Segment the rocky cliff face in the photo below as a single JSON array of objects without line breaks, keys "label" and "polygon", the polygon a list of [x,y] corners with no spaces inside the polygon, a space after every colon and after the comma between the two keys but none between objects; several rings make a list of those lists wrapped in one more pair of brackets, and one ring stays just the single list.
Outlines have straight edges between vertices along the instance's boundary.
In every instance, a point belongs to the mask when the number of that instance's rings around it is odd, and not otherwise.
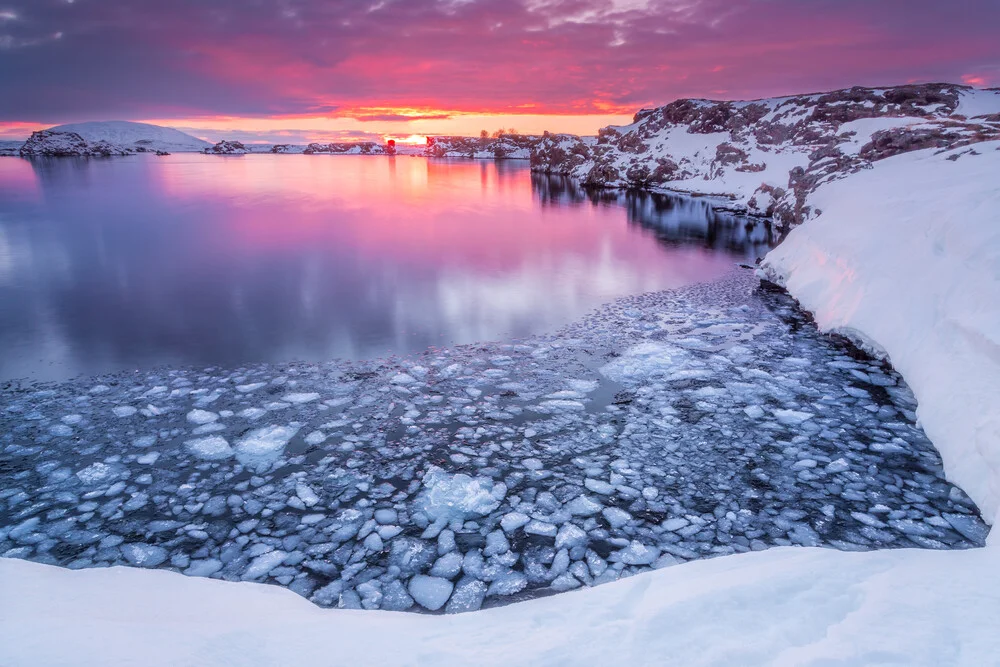
[{"label": "rocky cliff face", "polygon": [[31,136],[20,148],[18,153],[23,157],[49,157],[82,156],[101,157],[130,155],[140,151],[134,148],[121,146],[107,141],[88,142],[78,134],[71,132],[64,132],[49,130],[33,132]]},{"label": "rocky cliff face", "polygon": [[682,99],[659,108],[639,111],[630,126],[602,128],[596,142],[569,135],[546,135],[532,151],[532,168],[537,171],[570,175],[590,186],[674,190],[727,197],[724,207],[756,215],[772,216],[780,226],[794,226],[818,213],[808,204],[808,195],[821,184],[870,167],[873,162],[902,153],[927,148],[943,150],[972,145],[1000,137],[1000,92],[947,84],[930,84],[880,88],[854,88],[825,93],[743,102]]}]

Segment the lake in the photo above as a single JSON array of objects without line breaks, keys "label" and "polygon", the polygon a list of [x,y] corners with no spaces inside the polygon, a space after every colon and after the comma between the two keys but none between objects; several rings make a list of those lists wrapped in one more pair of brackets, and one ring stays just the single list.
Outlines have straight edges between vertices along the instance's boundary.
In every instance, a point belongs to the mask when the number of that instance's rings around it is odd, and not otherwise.
[{"label": "lake", "polygon": [[531,174],[525,161],[481,162],[404,157],[259,155],[231,157],[180,154],[159,158],[0,160],[0,379],[57,380],[132,369],[368,358],[411,353],[437,346],[522,337],[554,330],[619,297],[713,280],[766,251],[772,240],[768,225],[713,212],[707,201],[636,193],[586,192],[566,179]]}]

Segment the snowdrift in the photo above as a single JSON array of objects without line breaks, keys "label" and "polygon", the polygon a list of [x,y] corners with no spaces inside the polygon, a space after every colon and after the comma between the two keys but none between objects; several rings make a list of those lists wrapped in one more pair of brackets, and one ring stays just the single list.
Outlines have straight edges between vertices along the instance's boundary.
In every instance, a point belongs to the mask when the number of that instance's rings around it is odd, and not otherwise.
[{"label": "snowdrift", "polygon": [[629,578],[615,583],[475,613],[444,616],[322,609],[279,587],[187,577],[172,572],[117,568],[72,571],[18,560],[0,559],[0,588],[5,594],[0,610],[0,662],[11,667],[43,665],[157,666],[162,665],[414,665],[713,665],[769,666],[832,665],[993,665],[1000,652],[1000,580],[995,576],[996,554],[984,549],[952,552],[905,550],[853,553],[811,548],[781,548],[696,562]]}]

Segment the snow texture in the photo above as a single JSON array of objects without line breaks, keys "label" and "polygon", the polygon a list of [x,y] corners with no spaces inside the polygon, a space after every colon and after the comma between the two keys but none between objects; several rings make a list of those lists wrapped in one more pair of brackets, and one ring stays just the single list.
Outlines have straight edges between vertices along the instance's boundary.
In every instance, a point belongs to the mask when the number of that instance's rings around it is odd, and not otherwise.
[{"label": "snow texture", "polygon": [[[75,571],[12,559],[0,559],[0,588],[5,594],[0,610],[0,662],[11,667],[68,664],[84,667],[124,667],[134,665],[139,655],[144,666],[329,665],[333,655],[339,665],[622,665],[668,664],[689,667],[728,665],[780,667],[835,664],[850,667],[885,665],[976,667],[994,664],[1000,651],[1000,584],[993,552],[981,549],[946,553],[911,549],[858,553],[782,548],[668,568],[603,586],[450,618],[317,607],[290,592],[266,586],[184,577],[171,572],[116,568]],[[475,605],[482,595],[480,587],[459,583],[452,598]],[[392,589],[393,600],[408,594]]]}]

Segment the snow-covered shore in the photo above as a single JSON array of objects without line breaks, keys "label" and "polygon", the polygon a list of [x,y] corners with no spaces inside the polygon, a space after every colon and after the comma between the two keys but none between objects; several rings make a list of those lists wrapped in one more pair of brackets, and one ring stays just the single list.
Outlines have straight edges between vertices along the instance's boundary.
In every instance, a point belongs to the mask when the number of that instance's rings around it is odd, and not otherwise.
[{"label": "snow-covered shore", "polygon": [[844,333],[877,353],[887,355],[912,388],[917,399],[919,423],[941,453],[947,475],[977,502],[986,520],[995,523],[1000,509],[1000,238],[1000,141],[939,153],[929,149],[888,158],[874,168],[820,187],[809,199],[823,214],[796,229],[763,260],[762,274],[785,287],[814,316],[821,329]]},{"label": "snow-covered shore", "polygon": [[184,577],[176,573],[122,568],[73,571],[23,561],[0,559],[0,663],[10,667],[42,665],[159,666],[310,665],[583,665],[773,666],[828,665],[980,666],[993,664],[1000,653],[1000,580],[996,576],[996,552],[988,549],[948,552],[909,549],[860,553],[808,548],[783,548],[696,562],[630,578],[611,584],[475,613],[441,617],[402,613],[320,609],[291,592],[276,587]]}]

